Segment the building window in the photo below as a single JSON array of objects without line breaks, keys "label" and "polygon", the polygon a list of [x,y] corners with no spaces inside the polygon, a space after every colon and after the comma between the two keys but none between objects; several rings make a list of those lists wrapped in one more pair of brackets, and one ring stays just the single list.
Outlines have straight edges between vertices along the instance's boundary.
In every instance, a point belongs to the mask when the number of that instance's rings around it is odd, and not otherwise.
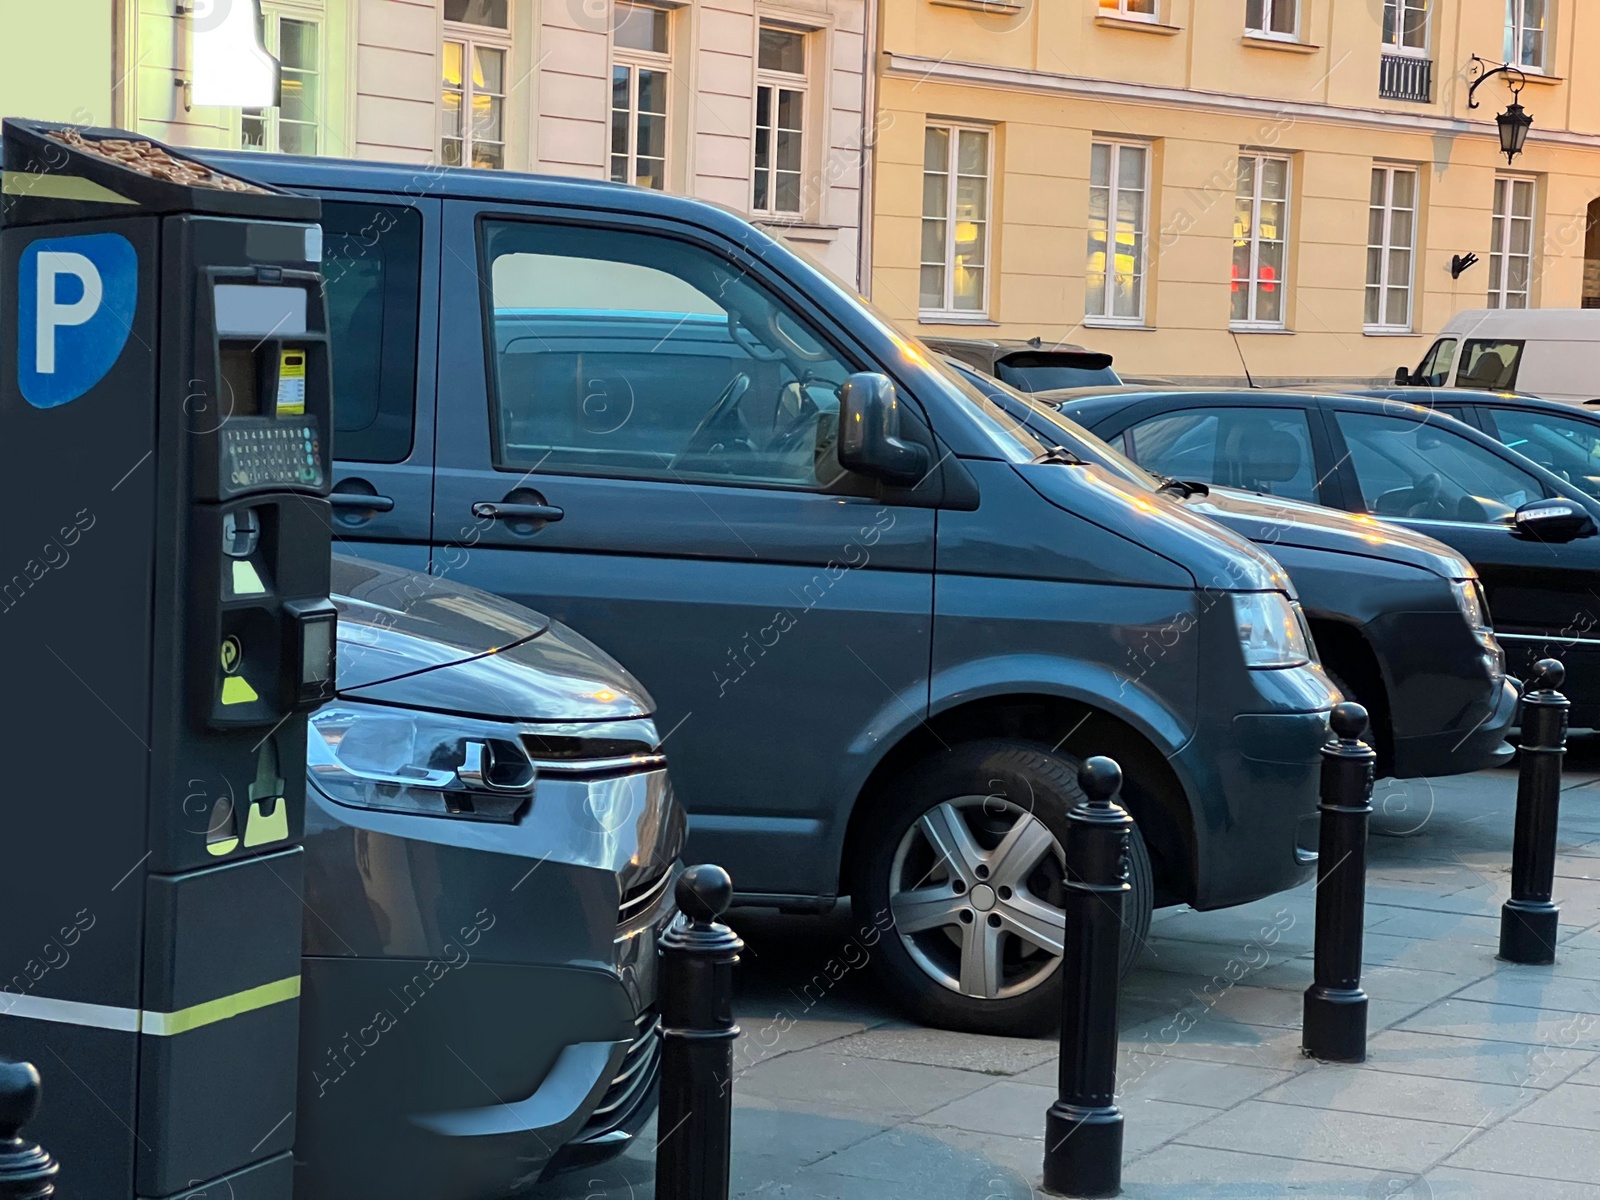
[{"label": "building window", "polygon": [[1294,40],[1298,37],[1299,0],[1247,0],[1246,21],[1247,33],[1258,36],[1280,39]]},{"label": "building window", "polygon": [[317,21],[266,13],[263,43],[281,61],[281,100],[275,109],[243,109],[241,115],[241,145],[245,148],[309,155],[318,154],[322,107],[321,27]]},{"label": "building window", "polygon": [[1158,0],[1100,0],[1101,15],[1153,22],[1158,19]]},{"label": "building window", "polygon": [[1383,27],[1383,50],[1388,53],[1422,55],[1426,53],[1428,42],[1428,20],[1429,0],[1384,0]]},{"label": "building window", "polygon": [[1488,306],[1492,308],[1519,309],[1528,307],[1531,287],[1536,182],[1531,178],[1501,175],[1496,178],[1489,269]]},{"label": "building window", "polygon": [[987,312],[987,270],[991,164],[991,136],[988,130],[941,125],[928,127],[925,132],[920,307],[924,315],[943,313],[977,316]]},{"label": "building window", "polygon": [[1388,166],[1373,167],[1369,205],[1369,231],[1364,324],[1368,330],[1410,330],[1412,322],[1411,303],[1418,203],[1418,174],[1414,169]]},{"label": "building window", "polygon": [[804,208],[802,188],[808,72],[808,38],[804,31],[764,24],[759,29],[752,207],[756,213],[798,215]]},{"label": "building window", "polygon": [[1284,300],[1286,277],[1290,161],[1284,158],[1244,153],[1239,160],[1232,272],[1232,322],[1235,326],[1282,328],[1286,319]]},{"label": "building window", "polygon": [[1140,324],[1144,320],[1144,285],[1148,204],[1149,146],[1142,144],[1096,142],[1092,144],[1086,275],[1086,317],[1091,320]]},{"label": "building window", "polygon": [[497,169],[505,166],[505,70],[510,46],[508,0],[444,0],[445,36],[443,51],[442,122],[440,145],[441,161],[446,165]]},{"label": "building window", "polygon": [[665,185],[669,82],[671,71],[670,46],[670,15],[666,10],[619,1],[615,6],[613,42],[610,178],[613,182],[630,183],[662,191]]},{"label": "building window", "polygon": [[1504,57],[1507,62],[1525,69],[1540,72],[1547,70],[1549,61],[1550,39],[1550,0],[1507,0],[1507,10],[1504,45]]}]

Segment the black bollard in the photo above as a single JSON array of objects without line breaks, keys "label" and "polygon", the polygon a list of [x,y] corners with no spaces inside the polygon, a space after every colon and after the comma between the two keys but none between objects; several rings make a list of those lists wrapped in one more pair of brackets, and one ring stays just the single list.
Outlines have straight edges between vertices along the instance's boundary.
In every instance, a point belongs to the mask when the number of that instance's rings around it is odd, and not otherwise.
[{"label": "black bollard", "polygon": [[1498,957],[1512,963],[1546,965],[1554,963],[1560,909],[1552,901],[1563,759],[1565,755],[1569,702],[1558,690],[1564,682],[1564,666],[1552,658],[1538,661],[1522,698],[1520,764],[1515,820],[1510,899],[1503,905]]},{"label": "black bollard", "polygon": [[1061,973],[1063,997],[1058,1100],[1047,1110],[1043,1182],[1046,1193],[1082,1197],[1112,1197],[1120,1191],[1124,1117],[1114,1102],[1118,1038],[1118,1005],[1123,897],[1128,891],[1131,818],[1113,799],[1122,783],[1122,770],[1114,760],[1099,756],[1085,761],[1078,780],[1088,799],[1069,812],[1065,855],[1063,956]]},{"label": "black bollard", "polygon": [[1368,725],[1368,714],[1362,706],[1347,702],[1334,706],[1329,723],[1338,741],[1322,748],[1318,877],[1316,901],[1314,982],[1304,995],[1302,1044],[1305,1055],[1326,1061],[1356,1063],[1365,1061],[1368,999],[1360,985],[1364,920],[1366,853],[1376,754],[1360,740]]},{"label": "black bollard", "polygon": [[20,1137],[21,1129],[37,1112],[41,1096],[40,1075],[32,1064],[0,1061],[0,1200],[39,1200],[55,1195],[54,1182],[59,1166],[43,1148]]},{"label": "black bollard", "polygon": [[702,865],[688,868],[676,883],[676,897],[681,914],[662,937],[659,992],[662,1012],[662,1059],[656,1154],[656,1200],[727,1200],[730,1181],[733,1043],[740,1033],[732,1015],[733,971],[744,942],[718,920],[732,901],[732,883],[727,873],[718,866]]}]

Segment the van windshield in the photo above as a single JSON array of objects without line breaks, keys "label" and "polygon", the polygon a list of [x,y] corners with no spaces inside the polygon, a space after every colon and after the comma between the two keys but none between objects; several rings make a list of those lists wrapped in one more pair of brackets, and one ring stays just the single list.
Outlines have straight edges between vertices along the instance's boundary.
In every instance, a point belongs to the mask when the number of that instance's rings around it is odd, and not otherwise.
[{"label": "van windshield", "polygon": [[1412,382],[1419,386],[1434,387],[1443,387],[1447,385],[1458,347],[1457,338],[1445,337],[1436,341],[1419,367]]},{"label": "van windshield", "polygon": [[954,371],[970,386],[986,394],[994,403],[1020,422],[1026,422],[1031,432],[1053,444],[1062,446],[1087,462],[1105,469],[1142,490],[1158,491],[1161,481],[1111,445],[1062,413],[1060,409],[991,377],[987,377],[962,364],[953,364]]},{"label": "van windshield", "polygon": [[880,332],[902,348],[903,355],[910,361],[925,368],[924,376],[929,382],[941,386],[974,420],[975,426],[985,435],[1005,460],[1020,463],[1032,462],[1051,448],[1022,424],[1020,420],[966,379],[939,354],[914,335],[901,328],[895,320],[819,264],[806,258],[805,266],[847,302],[877,326]]}]

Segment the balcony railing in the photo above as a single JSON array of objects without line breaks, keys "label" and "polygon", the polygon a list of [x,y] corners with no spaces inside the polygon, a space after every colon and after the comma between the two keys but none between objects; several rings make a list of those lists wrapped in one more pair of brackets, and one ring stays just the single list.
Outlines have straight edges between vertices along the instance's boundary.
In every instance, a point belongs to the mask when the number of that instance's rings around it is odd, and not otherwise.
[{"label": "balcony railing", "polygon": [[1432,69],[1434,65],[1430,59],[1401,54],[1384,54],[1381,61],[1379,94],[1382,99],[1400,100],[1427,104],[1431,102]]}]

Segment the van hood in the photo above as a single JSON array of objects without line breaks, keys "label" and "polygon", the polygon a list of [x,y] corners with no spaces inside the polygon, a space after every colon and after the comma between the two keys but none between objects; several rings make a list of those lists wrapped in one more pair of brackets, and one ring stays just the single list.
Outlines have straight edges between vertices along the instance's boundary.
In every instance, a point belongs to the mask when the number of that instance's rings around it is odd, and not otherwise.
[{"label": "van hood", "polygon": [[1470,564],[1449,546],[1398,525],[1362,514],[1358,515],[1300,502],[1213,486],[1206,497],[1192,496],[1184,506],[1255,542],[1346,554],[1397,562],[1428,571],[1448,579],[1462,579],[1476,575]]},{"label": "van hood", "polygon": [[334,555],[330,590],[338,611],[337,692],[350,699],[489,718],[558,722],[623,719],[650,715],[656,706],[646,690],[610,656],[571,630],[540,613],[472,587],[362,559]]},{"label": "van hood", "polygon": [[1057,507],[1124,537],[1182,569],[1191,577],[1193,586],[1212,591],[1255,591],[1280,590],[1295,597],[1295,590],[1283,568],[1263,550],[1244,537],[1174,497],[1150,491],[1111,470],[1090,462],[1077,465],[1037,464],[1015,468],[1036,492]]}]

